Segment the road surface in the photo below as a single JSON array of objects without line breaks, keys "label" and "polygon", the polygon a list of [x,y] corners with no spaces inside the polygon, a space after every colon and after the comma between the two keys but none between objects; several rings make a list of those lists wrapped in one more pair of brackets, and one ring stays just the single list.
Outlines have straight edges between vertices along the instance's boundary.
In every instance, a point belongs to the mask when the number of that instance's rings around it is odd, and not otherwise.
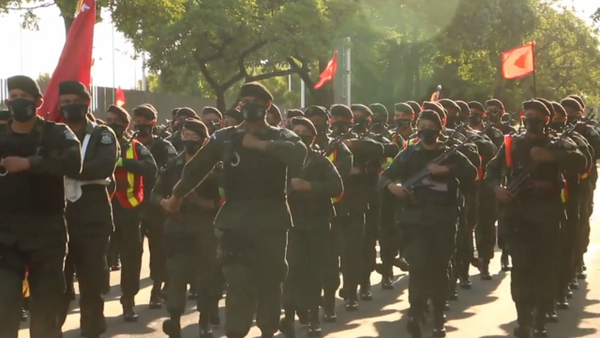
[{"label": "road surface", "polygon": [[[447,338],[496,338],[512,336],[516,315],[513,303],[510,296],[510,273],[500,272],[499,253],[491,266],[493,281],[480,281],[476,269],[472,269],[473,290],[460,290],[459,300],[451,303],[452,308],[448,313]],[[331,324],[323,324],[323,336],[329,338],[409,337],[405,330],[406,320],[405,315],[408,307],[407,288],[408,275],[397,270],[396,275],[395,291],[382,291],[380,285],[380,277],[375,272],[372,277],[374,300],[369,302],[361,302],[359,312],[349,313],[344,312],[342,301],[338,299],[338,322]],[[590,245],[586,258],[588,269],[588,280],[580,282],[580,290],[576,290],[570,302],[572,309],[559,311],[559,324],[549,324],[550,337],[564,338],[587,337],[600,337],[600,213],[595,213],[592,219],[592,229]],[[150,296],[151,282],[149,276],[147,247],[142,272],[141,290],[136,299],[139,318],[138,323],[126,323],[122,321],[119,299],[119,272],[111,272],[111,292],[106,297],[105,313],[108,321],[108,332],[102,337],[127,338],[132,337],[159,338],[167,337],[162,331],[162,323],[167,315],[166,310],[150,310],[147,304]],[[194,309],[193,301],[189,301],[186,313],[182,318],[183,338],[198,337],[198,316]],[[79,311],[77,302],[73,302],[71,311],[63,328],[63,338],[72,338],[79,337]],[[28,323],[23,323],[18,338],[29,338]],[[306,337],[306,329],[297,324],[297,337]],[[260,337],[260,331],[253,326],[248,338]],[[216,328],[214,338],[224,337],[222,328]],[[431,328],[427,325],[425,337],[431,337]],[[221,316],[223,320],[224,299],[220,305]],[[596,201],[600,201],[600,194],[596,193]]]}]

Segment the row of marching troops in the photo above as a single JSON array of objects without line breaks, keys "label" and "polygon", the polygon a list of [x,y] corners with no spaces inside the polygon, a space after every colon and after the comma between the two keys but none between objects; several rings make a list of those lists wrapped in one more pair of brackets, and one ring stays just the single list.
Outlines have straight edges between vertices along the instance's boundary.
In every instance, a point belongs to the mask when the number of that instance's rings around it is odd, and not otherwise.
[{"label": "row of marching troops", "polygon": [[[227,286],[224,333],[229,338],[245,338],[255,318],[264,338],[281,331],[286,337],[296,337],[295,318],[307,327],[308,337],[322,336],[321,322],[336,322],[336,294],[345,301],[345,311],[358,311],[360,301],[372,300],[370,277],[376,270],[382,277],[381,288],[394,289],[393,266],[409,272],[409,309],[407,329],[413,337],[420,337],[427,314],[432,313],[434,337],[445,337],[445,311],[458,296],[457,289],[471,289],[470,266],[478,267],[482,281],[493,279],[489,267],[497,243],[502,252],[502,270],[512,270],[511,291],[518,315],[517,337],[546,337],[546,323],[558,321],[556,310],[569,308],[568,300],[586,270],[583,259],[588,243],[600,139],[593,119],[583,117],[585,102],[577,95],[553,103],[541,98],[524,102],[520,129],[513,127],[501,101],[493,99],[484,103],[443,100],[419,104],[412,101],[396,104],[392,114],[381,104],[321,107],[287,111],[285,120],[266,87],[254,82],[241,86],[239,106],[223,112],[206,106],[199,116],[192,108],[175,108],[168,126],[158,126],[156,108],[146,103],[129,111],[111,105],[103,122],[89,114],[90,94],[82,83],[67,81],[59,85],[59,105],[65,124],[49,122],[36,114],[44,99],[34,79],[18,75],[8,80],[8,111],[0,112],[0,148],[0,338],[17,338],[22,312],[22,287],[26,274],[29,287],[30,337],[61,338],[61,328],[75,295],[74,280],[78,281],[82,337],[100,337],[106,330],[103,295],[109,291],[109,269],[120,269],[123,317],[126,322],[137,322],[135,297],[139,290],[143,239],[149,239],[151,290],[150,309],[166,308],[170,317],[162,324],[168,337],[181,337],[181,319],[187,299],[196,299],[200,337],[212,337],[212,326],[221,324],[217,306]],[[381,263],[375,263],[379,242]]]}]

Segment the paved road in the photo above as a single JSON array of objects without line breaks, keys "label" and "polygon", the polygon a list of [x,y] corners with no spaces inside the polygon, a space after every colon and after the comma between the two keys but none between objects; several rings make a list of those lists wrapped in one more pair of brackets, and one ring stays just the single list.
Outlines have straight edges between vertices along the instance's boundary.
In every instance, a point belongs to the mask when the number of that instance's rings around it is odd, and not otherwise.
[{"label": "paved road", "polygon": [[[510,273],[499,272],[494,274],[492,281],[482,282],[475,273],[473,279],[474,289],[460,292],[459,300],[451,303],[452,308],[448,315],[448,338],[496,338],[512,336],[516,316],[514,306],[510,296]],[[359,312],[345,314],[341,300],[338,300],[338,322],[334,324],[323,324],[324,337],[333,338],[408,337],[405,328],[405,316],[408,305],[407,292],[407,274],[396,271],[395,291],[381,291],[379,276],[374,273],[372,277],[374,300],[370,302],[362,302]],[[550,336],[559,338],[600,337],[600,228],[600,213],[596,213],[592,219],[592,235],[590,247],[586,260],[588,267],[588,279],[581,284],[580,290],[576,291],[571,303],[571,309],[559,312],[560,323],[549,325]],[[122,321],[119,301],[118,272],[113,272],[111,276],[112,288],[105,307],[109,328],[105,337],[125,338],[130,337],[145,337],[150,338],[167,337],[162,333],[161,326],[166,316],[166,310],[150,310],[147,306],[151,285],[148,268],[148,257],[145,253],[142,275],[142,289],[137,296],[139,323],[126,323]],[[198,337],[197,315],[191,301],[186,312],[182,318],[183,338]],[[75,302],[64,328],[64,338],[72,338],[79,337],[79,310]],[[29,338],[26,322],[20,331],[19,338]],[[491,267],[492,272],[500,271],[498,254]],[[260,337],[260,331],[253,327],[248,338]],[[306,337],[305,329],[297,325],[298,337]],[[217,327],[215,337],[222,337],[223,330]],[[224,300],[221,304],[221,315],[223,319]],[[596,194],[596,201],[600,201],[600,194]]]}]

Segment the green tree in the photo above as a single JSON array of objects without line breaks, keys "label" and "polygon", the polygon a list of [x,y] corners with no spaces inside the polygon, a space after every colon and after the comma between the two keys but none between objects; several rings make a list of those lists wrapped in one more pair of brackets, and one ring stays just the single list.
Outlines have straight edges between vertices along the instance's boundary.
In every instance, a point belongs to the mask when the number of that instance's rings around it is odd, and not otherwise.
[{"label": "green tree", "polygon": [[208,89],[216,97],[218,108],[225,109],[225,94],[236,84],[243,81],[260,81],[275,77],[297,73],[310,74],[310,64],[319,58],[330,54],[339,24],[356,11],[354,4],[343,0],[300,0],[291,2],[280,0],[199,0],[195,1],[179,0],[115,0],[113,19],[119,30],[132,40],[137,50],[149,52],[149,68],[159,74],[161,87],[170,91],[192,90],[196,87],[205,94]]}]

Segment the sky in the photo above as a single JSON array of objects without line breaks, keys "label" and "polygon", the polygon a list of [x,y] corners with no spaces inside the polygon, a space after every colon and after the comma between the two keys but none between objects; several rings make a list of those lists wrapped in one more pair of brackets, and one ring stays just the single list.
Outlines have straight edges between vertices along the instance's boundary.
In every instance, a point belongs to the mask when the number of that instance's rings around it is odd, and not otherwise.
[{"label": "sky", "polygon": [[[7,14],[0,14],[0,32],[3,32],[3,46],[7,47],[0,55],[0,79],[19,74],[27,75],[35,78],[44,73],[52,73],[58,62],[65,41],[64,26],[59,10],[55,5],[34,11],[39,18],[39,31],[33,31],[20,28],[22,20],[19,11]],[[93,55],[95,60],[92,75],[94,86],[119,87],[132,90],[141,79],[143,74],[141,55],[136,55],[131,43],[120,33],[115,30],[109,18],[109,13],[103,13],[103,22],[95,24],[94,48]],[[581,17],[589,21],[589,16],[600,6],[593,0],[562,0],[565,4],[574,6]],[[113,36],[115,52],[113,54]]]}]

